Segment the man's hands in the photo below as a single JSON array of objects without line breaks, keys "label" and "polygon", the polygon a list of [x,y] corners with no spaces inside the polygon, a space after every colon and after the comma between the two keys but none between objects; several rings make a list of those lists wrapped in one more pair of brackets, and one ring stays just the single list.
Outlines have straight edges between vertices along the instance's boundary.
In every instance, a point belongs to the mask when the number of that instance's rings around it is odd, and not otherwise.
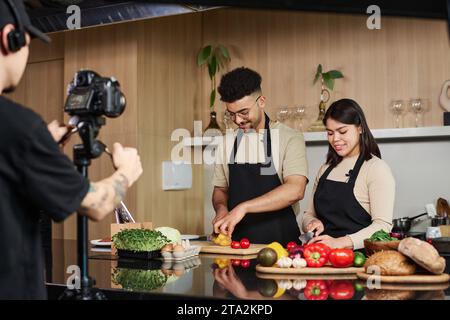
[{"label": "man's hands", "polygon": [[230,213],[226,215],[222,218],[218,220],[214,223],[214,232],[218,234],[222,233],[230,237],[231,237],[236,225],[243,219],[247,212],[244,202],[234,208]]},{"label": "man's hands", "polygon": [[[68,127],[57,120],[54,120],[48,124],[47,127],[54,140],[58,143],[68,131]],[[68,140],[67,140],[60,144],[60,147],[64,147]]]},{"label": "man's hands", "polygon": [[216,212],[216,215],[212,221],[213,227],[215,223],[221,220],[227,216],[228,214],[229,213],[227,209],[224,208]]},{"label": "man's hands", "polygon": [[114,165],[117,169],[117,171],[123,173],[128,180],[128,187],[130,187],[139,177],[142,174],[143,170],[140,158],[135,148],[124,147],[119,143],[115,142],[113,146],[112,154]]}]

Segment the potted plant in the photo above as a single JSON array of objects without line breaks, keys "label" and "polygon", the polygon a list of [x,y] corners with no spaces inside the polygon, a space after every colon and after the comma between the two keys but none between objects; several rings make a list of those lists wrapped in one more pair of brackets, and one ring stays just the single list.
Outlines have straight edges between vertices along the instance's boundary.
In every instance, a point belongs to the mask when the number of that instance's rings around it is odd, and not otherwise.
[{"label": "potted plant", "polygon": [[206,64],[208,69],[208,74],[211,81],[211,89],[210,94],[209,105],[211,110],[210,115],[210,122],[205,131],[209,129],[221,129],[217,122],[216,115],[214,108],[216,97],[216,76],[220,69],[224,68],[226,63],[230,62],[230,55],[228,50],[225,46],[221,45],[214,46],[210,45],[207,45],[200,50],[197,56],[197,65],[202,66]]},{"label": "potted plant", "polygon": [[309,130],[312,131],[324,131],[325,128],[322,122],[325,114],[326,108],[326,104],[330,98],[330,93],[325,87],[332,91],[334,89],[335,79],[343,78],[344,76],[341,71],[335,70],[331,70],[327,72],[323,72],[323,69],[320,63],[317,68],[313,83],[314,85],[319,79],[321,82],[321,91],[319,107],[319,115],[316,121],[312,125]]}]

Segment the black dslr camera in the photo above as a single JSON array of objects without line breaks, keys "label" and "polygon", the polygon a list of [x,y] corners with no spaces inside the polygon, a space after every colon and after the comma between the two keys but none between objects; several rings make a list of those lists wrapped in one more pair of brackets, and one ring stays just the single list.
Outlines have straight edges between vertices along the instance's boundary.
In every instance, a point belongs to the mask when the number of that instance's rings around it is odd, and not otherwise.
[{"label": "black dslr camera", "polygon": [[102,77],[95,72],[90,70],[81,70],[75,74],[74,78],[70,84],[68,90],[68,95],[64,109],[65,112],[72,116],[104,116],[112,118],[120,116],[123,112],[126,105],[126,101],[125,97],[121,91],[119,82],[112,77],[108,78]]},{"label": "black dslr camera", "polygon": [[68,87],[68,96],[63,110],[71,116],[69,124],[72,128],[58,143],[62,143],[73,133],[78,131],[83,144],[74,145],[74,163],[82,165],[86,165],[89,159],[97,158],[105,151],[111,155],[105,145],[100,141],[96,139],[102,126],[106,123],[105,117],[115,118],[121,115],[125,111],[126,102],[124,94],[121,92],[119,82],[113,78],[105,78],[93,71],[89,70],[80,70],[75,75]]}]

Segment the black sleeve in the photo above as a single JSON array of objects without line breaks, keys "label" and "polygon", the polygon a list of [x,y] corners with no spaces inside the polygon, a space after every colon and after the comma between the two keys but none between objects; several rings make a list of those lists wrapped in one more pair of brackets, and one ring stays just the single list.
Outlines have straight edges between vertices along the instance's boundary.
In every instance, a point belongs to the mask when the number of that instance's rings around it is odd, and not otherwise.
[{"label": "black sleeve", "polygon": [[41,119],[32,129],[31,135],[28,143],[24,161],[24,180],[27,193],[33,204],[42,210],[51,217],[54,221],[62,221],[79,208],[83,200],[89,189],[89,181],[76,170],[74,165],[68,157],[62,153],[47,128],[46,124]]}]

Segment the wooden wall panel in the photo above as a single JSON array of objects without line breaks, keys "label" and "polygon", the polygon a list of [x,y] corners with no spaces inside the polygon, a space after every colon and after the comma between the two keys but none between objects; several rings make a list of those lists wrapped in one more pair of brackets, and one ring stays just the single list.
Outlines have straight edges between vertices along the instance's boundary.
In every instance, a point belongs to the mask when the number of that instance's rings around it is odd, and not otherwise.
[{"label": "wooden wall panel", "polygon": [[[263,89],[268,98],[268,111],[271,116],[275,116],[276,108],[286,105],[290,106],[305,105],[309,107],[308,120],[315,118],[317,113],[319,86],[313,86],[312,82],[317,64],[322,63],[326,70],[333,68],[341,70],[347,78],[337,81],[331,100],[347,97],[353,98],[361,104],[367,115],[371,128],[385,128],[393,126],[392,117],[387,108],[392,98],[408,99],[417,97],[426,98],[431,104],[431,111],[425,115],[425,126],[442,125],[442,111],[438,105],[438,97],[443,81],[450,78],[450,47],[448,39],[447,23],[442,20],[433,20],[410,18],[382,17],[382,29],[371,31],[366,28],[366,16],[341,14],[229,9],[205,12],[203,29],[204,35],[204,43],[222,43],[230,48],[232,57],[230,68],[246,65],[257,70],[263,76]],[[413,115],[409,112],[405,117],[404,126],[413,126]],[[204,96],[208,91],[208,87],[204,86]],[[218,108],[221,112],[224,107],[222,103]],[[203,117],[208,116],[205,111]]]},{"label": "wooden wall panel", "polygon": [[148,220],[153,222],[155,226],[169,226],[177,228],[183,233],[203,233],[203,198],[202,167],[198,165],[193,165],[193,186],[190,190],[176,191],[162,191],[162,161],[170,161],[171,149],[177,143],[170,140],[172,131],[178,128],[184,128],[192,132],[197,110],[202,109],[200,91],[201,86],[200,77],[201,70],[196,66],[196,55],[201,45],[201,14],[192,14],[145,21],[139,24],[138,75],[138,115],[139,149],[144,167],[144,173],[138,184],[138,213],[140,220]]}]

